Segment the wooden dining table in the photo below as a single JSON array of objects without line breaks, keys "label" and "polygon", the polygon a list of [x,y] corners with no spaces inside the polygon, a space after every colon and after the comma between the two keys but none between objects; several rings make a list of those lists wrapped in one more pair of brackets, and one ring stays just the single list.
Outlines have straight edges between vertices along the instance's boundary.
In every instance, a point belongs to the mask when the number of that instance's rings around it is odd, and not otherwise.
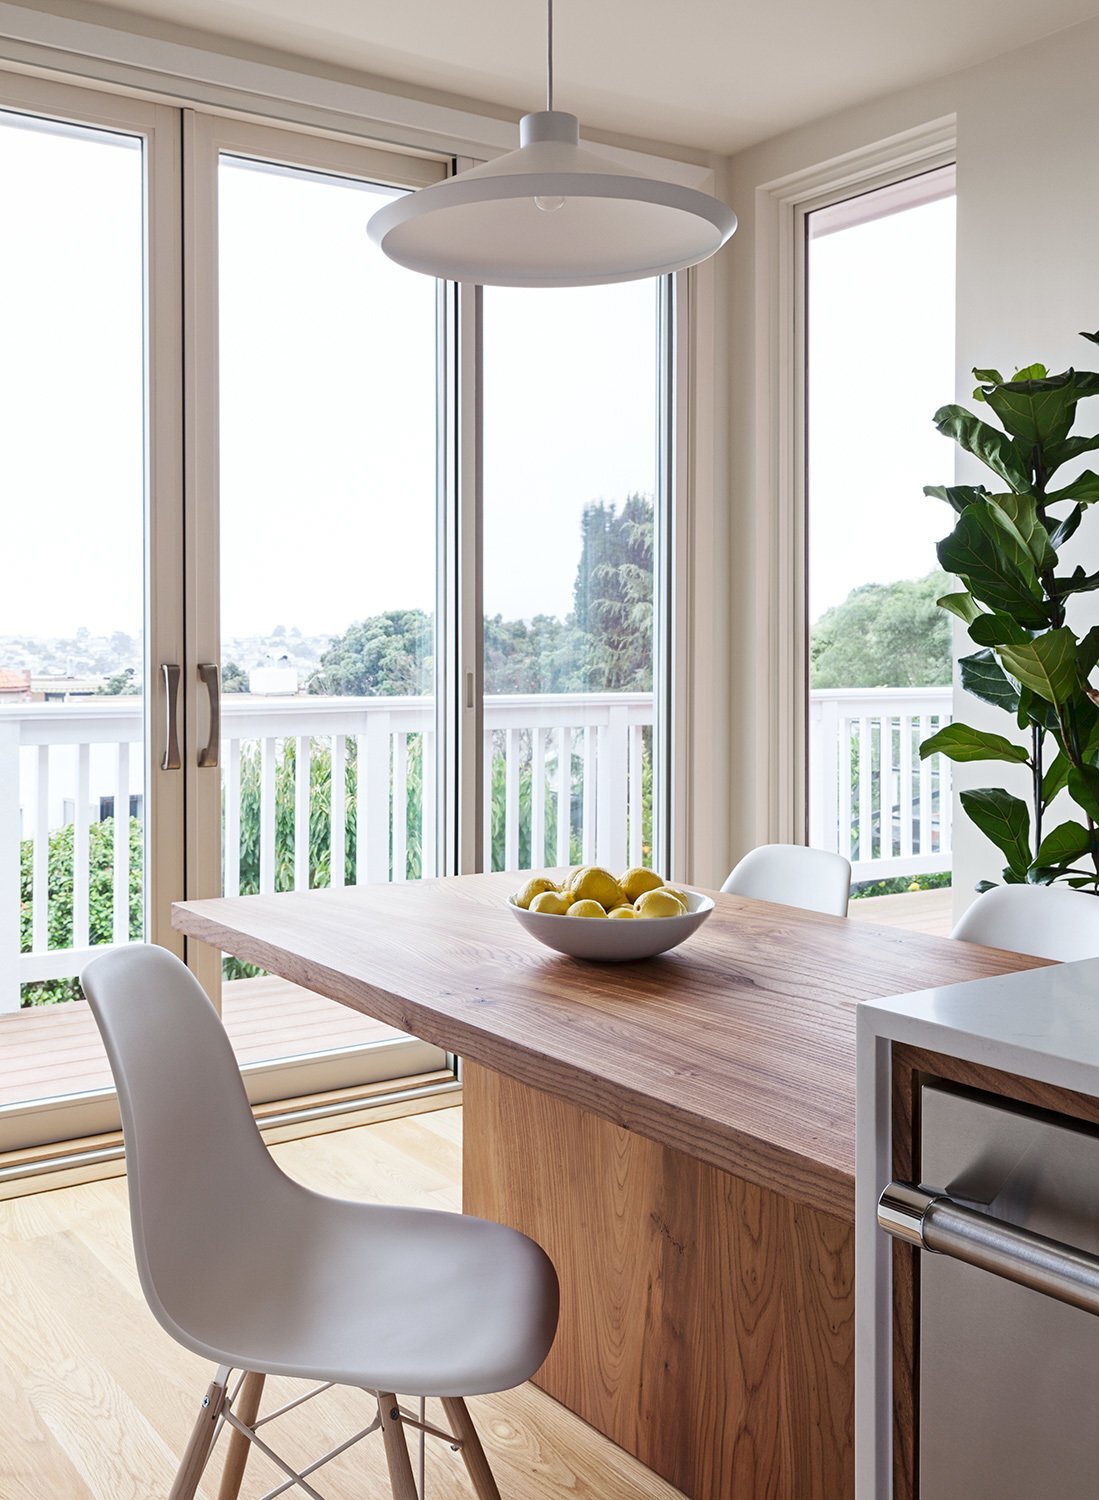
[{"label": "wooden dining table", "polygon": [[845,1500],[853,1494],[855,1003],[1041,965],[1041,960],[901,929],[882,928],[714,892],[715,911],[686,944],[653,960],[619,964],[582,963],[542,947],[514,920],[505,900],[520,878],[506,873],[397,884],[188,901],[173,908],[179,931],[461,1056],[465,1122],[464,1211],[512,1225],[536,1238],[555,1260],[562,1286],[561,1330],[536,1383],[695,1500]]}]

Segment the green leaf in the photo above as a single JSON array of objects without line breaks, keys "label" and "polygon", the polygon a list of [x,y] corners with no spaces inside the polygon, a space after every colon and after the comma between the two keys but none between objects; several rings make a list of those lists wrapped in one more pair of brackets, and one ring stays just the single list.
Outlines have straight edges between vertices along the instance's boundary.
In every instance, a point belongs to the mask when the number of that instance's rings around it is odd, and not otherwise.
[{"label": "green leaf", "polygon": [[1039,628],[1049,623],[1044,594],[1030,550],[1004,511],[987,500],[972,503],[959,517],[952,533],[938,544],[937,553],[943,569],[961,578],[973,595],[994,610],[1001,610],[1013,616],[1021,626]]},{"label": "green leaf", "polygon": [[1051,580],[1050,594],[1059,599],[1080,592],[1090,592],[1099,586],[1099,572],[1088,575],[1083,567],[1078,565],[1071,575],[1055,577]]},{"label": "green leaf", "polygon": [[1042,795],[1043,805],[1050,803],[1054,797],[1066,788],[1072,764],[1060,749],[1054,759],[1045,771],[1042,783]]},{"label": "green leaf", "polygon": [[957,592],[940,597],[936,602],[937,606],[951,613],[968,625],[981,616],[981,612],[969,592]]},{"label": "green leaf", "polygon": [[1090,437],[1080,436],[1069,436],[1061,442],[1046,449],[1043,455],[1047,477],[1051,476],[1062,465],[1086,453],[1099,449],[1099,434]]},{"label": "green leaf", "polygon": [[[1000,372],[994,369],[987,369],[973,368],[972,373],[974,378],[983,384],[1002,384],[1004,377]],[[975,392],[975,399],[984,400],[983,391],[979,395]]]},{"label": "green leaf", "polygon": [[1030,831],[1030,815],[1027,805],[1020,799],[999,788],[961,791],[960,797],[963,807],[973,822],[1001,851],[1008,860],[1008,869],[1021,880],[1031,862],[1029,843]]},{"label": "green leaf", "polygon": [[[1093,388],[1088,372],[1077,372],[1071,369],[1054,376],[1047,376],[1043,366],[1030,366],[1011,381],[989,385],[983,391],[985,401],[995,413],[1007,432],[1025,446],[1027,452],[1034,448],[1042,450],[1062,442],[1069,435],[1075,419],[1078,399],[1099,390],[1099,384]],[[1033,374],[1034,370],[1042,370],[1040,377]]]},{"label": "green leaf", "polygon": [[1075,693],[1079,681],[1076,654],[1076,637],[1068,627],[1059,627],[1024,644],[1004,645],[998,649],[1003,666],[1021,683],[1047,701],[1060,706]]},{"label": "green leaf", "polygon": [[1028,759],[1028,751],[1023,747],[1012,743],[1001,735],[973,728],[961,723],[952,723],[944,727],[921,743],[919,749],[921,760],[938,752],[957,762],[992,760],[1024,764]]},{"label": "green leaf", "polygon": [[985,486],[980,485],[944,486],[923,486],[924,495],[946,501],[959,514],[970,504],[977,500],[986,498],[989,492]]},{"label": "green leaf", "polygon": [[991,651],[983,650],[960,659],[959,664],[961,683],[964,689],[979,699],[1014,715],[1019,709],[1019,692],[1007,676]]},{"label": "green leaf", "polygon": [[1095,343],[1099,343],[1099,332],[1091,333],[1084,331],[1080,331],[1080,335],[1091,342]]},{"label": "green leaf", "polygon": [[1067,787],[1071,797],[1076,801],[1093,820],[1099,821],[1099,770],[1092,766],[1073,767],[1068,772]]},{"label": "green leaf", "polygon": [[969,628],[970,636],[976,644],[983,646],[999,646],[1005,644],[1026,644],[1031,638],[1030,634],[1015,622],[1013,617],[1001,611],[980,614]]},{"label": "green leaf", "polygon": [[977,894],[983,894],[992,889],[996,889],[996,882],[985,880],[978,881],[974,888]]},{"label": "green leaf", "polygon": [[[1048,377],[1048,368],[1041,364],[1033,364],[1016,370],[1011,378],[1011,383],[1033,380],[1040,380]],[[981,378],[975,370],[974,373],[977,378]]]},{"label": "green leaf", "polygon": [[988,499],[996,507],[1031,555],[1039,572],[1050,570],[1057,565],[1057,557],[1051,545],[1049,535],[1039,516],[1037,504],[1033,495],[993,494]]},{"label": "green leaf", "polygon": [[951,437],[966,451],[971,453],[1001,477],[1012,488],[1024,493],[1030,486],[1030,472],[1027,458],[1006,434],[982,421],[964,408],[957,405],[947,405],[937,410],[934,419],[937,430],[945,436]]},{"label": "green leaf", "polygon": [[1083,505],[1078,503],[1072,509],[1066,517],[1058,523],[1052,526],[1050,533],[1050,544],[1055,549],[1059,549],[1074,535],[1080,524],[1084,513]]},{"label": "green leaf", "polygon": [[1034,864],[1041,866],[1054,866],[1067,864],[1091,851],[1094,837],[1087,827],[1078,822],[1069,820],[1063,823],[1049,833],[1041,842]]},{"label": "green leaf", "polygon": [[1087,679],[1099,661],[1099,625],[1091,627],[1077,645],[1077,661],[1082,678]]},{"label": "green leaf", "polygon": [[1046,505],[1068,500],[1074,500],[1086,505],[1099,501],[1099,474],[1090,469],[1084,471],[1061,490],[1047,494]]}]

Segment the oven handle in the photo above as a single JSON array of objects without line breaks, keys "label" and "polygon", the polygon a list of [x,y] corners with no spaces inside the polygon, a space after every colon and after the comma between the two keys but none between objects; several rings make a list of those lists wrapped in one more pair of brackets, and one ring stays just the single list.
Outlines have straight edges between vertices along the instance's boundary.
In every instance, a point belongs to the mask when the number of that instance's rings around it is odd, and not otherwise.
[{"label": "oven handle", "polygon": [[1099,1257],[954,1202],[948,1195],[901,1182],[891,1182],[880,1195],[877,1213],[879,1226],[892,1236],[930,1252],[944,1254],[1085,1311],[1099,1315]]}]

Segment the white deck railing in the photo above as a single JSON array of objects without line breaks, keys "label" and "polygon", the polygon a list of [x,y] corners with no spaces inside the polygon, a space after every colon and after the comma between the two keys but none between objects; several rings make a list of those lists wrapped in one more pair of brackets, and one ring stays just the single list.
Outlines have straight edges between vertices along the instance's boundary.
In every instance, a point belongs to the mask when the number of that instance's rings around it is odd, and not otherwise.
[{"label": "white deck railing", "polygon": [[941,753],[920,761],[918,744],[952,719],[952,688],[947,686],[933,688],[817,690],[810,694],[809,774],[810,844],[839,852],[851,859],[855,882],[948,870],[951,862],[951,766]]},{"label": "white deck railing", "polygon": [[[435,867],[434,711],[426,698],[256,698],[228,695],[222,701],[224,890],[231,895],[242,890],[242,861],[249,864],[246,889],[305,888],[323,868],[324,884],[401,880]],[[14,704],[0,707],[0,1011],[18,1007],[20,984],[76,975],[92,952],[129,940],[131,867],[128,817],[115,819],[111,833],[109,915],[99,912],[96,943],[92,942],[91,840],[100,798],[111,797],[116,810],[143,796],[143,707],[136,700],[102,698],[72,703]],[[647,694],[491,696],[484,701],[484,848],[486,869],[598,861],[616,867],[645,862],[651,837],[645,782],[651,768],[652,697]],[[950,765],[939,757],[919,763],[917,742],[950,718],[950,689],[813,692],[810,707],[812,844],[848,854],[859,880],[950,868]],[[73,849],[70,942],[50,947],[49,861],[51,833],[71,825]],[[30,952],[20,954],[20,839],[31,844]],[[250,842],[241,841],[244,810]]]}]

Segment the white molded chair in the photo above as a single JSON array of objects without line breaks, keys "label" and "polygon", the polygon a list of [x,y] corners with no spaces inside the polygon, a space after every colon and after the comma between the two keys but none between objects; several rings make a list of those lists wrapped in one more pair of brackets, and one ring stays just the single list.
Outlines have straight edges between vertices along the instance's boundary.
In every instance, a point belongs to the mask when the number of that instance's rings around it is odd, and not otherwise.
[{"label": "white molded chair", "polygon": [[1061,886],[1020,884],[995,887],[978,897],[953,928],[952,937],[987,946],[1063,961],[1099,957],[1099,898]]},{"label": "white molded chair", "polygon": [[846,916],[850,894],[851,866],[848,860],[838,853],[790,844],[770,844],[757,847],[744,856],[720,887],[725,892],[837,916]]},{"label": "white molded chair", "polygon": [[[222,1425],[232,1429],[219,1500],[236,1500],[251,1442],[268,1454],[301,1493],[323,1500],[306,1478],[319,1463],[298,1474],[255,1433],[264,1378],[272,1373],[321,1383],[358,1386],[377,1398],[378,1416],[350,1442],[381,1429],[394,1500],[418,1500],[403,1426],[420,1430],[428,1432],[460,1448],[479,1500],[500,1498],[462,1397],[512,1388],[529,1378],[543,1362],[556,1332],[559,1293],[553,1265],[535,1242],[505,1227],[453,1213],[362,1204],[319,1195],[287,1177],[271,1158],[256,1127],[229,1041],[212,1005],[188,969],[165,949],[135,944],[95,959],[85,970],[82,983],[104,1040],[116,1082],[124,1131],[134,1246],[143,1291],[157,1320],[180,1344],[217,1364],[169,1498],[192,1500]],[[450,1434],[401,1409],[394,1392],[414,1397],[441,1396]]]}]

